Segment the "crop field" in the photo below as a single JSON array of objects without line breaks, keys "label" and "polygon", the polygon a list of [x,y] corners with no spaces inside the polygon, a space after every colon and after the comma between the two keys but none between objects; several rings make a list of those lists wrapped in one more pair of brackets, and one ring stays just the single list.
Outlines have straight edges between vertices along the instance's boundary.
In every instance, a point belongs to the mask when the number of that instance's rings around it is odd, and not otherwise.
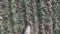
[{"label": "crop field", "polygon": [[0,0],[0,34],[60,34],[60,0]]}]

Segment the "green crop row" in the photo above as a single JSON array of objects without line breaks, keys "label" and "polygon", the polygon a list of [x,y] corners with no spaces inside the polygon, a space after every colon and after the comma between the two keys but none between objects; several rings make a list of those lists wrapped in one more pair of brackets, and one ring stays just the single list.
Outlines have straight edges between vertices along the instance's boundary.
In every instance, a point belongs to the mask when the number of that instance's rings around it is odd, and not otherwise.
[{"label": "green crop row", "polygon": [[52,8],[51,8],[53,12],[53,20],[54,18],[53,25],[53,32],[54,34],[58,34],[57,31],[57,16],[56,12],[57,6],[57,0],[52,0]]},{"label": "green crop row", "polygon": [[[9,27],[8,16],[8,11],[6,5],[7,7],[6,2],[6,0],[3,0],[3,6],[2,6],[4,10],[4,19],[6,24],[5,25],[6,32],[5,33],[7,34],[8,30],[9,32]],[[0,33],[2,34],[4,32]]]},{"label": "green crop row", "polygon": [[[45,34],[44,27],[45,29],[44,25],[42,24],[45,22],[42,22],[43,18],[44,18],[43,13],[44,13],[43,10],[43,4],[42,0],[38,0],[40,1],[37,1],[37,14],[39,22],[40,23],[39,26],[43,25],[44,26],[38,28],[41,28],[42,30],[39,29],[39,33],[44,34]],[[43,28],[44,29],[42,29],[42,28]]]},{"label": "green crop row", "polygon": [[10,18],[9,16],[11,22],[12,28],[12,32],[13,30],[14,34],[16,34],[16,21],[15,14],[14,3],[15,0],[8,0],[9,4],[9,10],[10,14],[9,12],[10,16],[9,14]]}]

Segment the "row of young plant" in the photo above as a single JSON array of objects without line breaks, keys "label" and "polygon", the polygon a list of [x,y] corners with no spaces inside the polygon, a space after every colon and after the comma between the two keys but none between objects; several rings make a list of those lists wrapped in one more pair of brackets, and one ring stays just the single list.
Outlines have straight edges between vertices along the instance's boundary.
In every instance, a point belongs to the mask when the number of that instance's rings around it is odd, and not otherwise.
[{"label": "row of young plant", "polygon": [[36,1],[34,0],[32,0],[32,11],[33,23],[33,34],[38,34],[38,29],[37,31],[38,27],[38,25],[37,18],[38,20],[37,15],[37,11],[36,7],[37,9],[36,5]]},{"label": "row of young plant", "polygon": [[22,34],[24,27],[25,23],[24,22],[24,16],[20,13],[23,11],[21,10],[26,11],[22,9],[22,10],[20,9],[21,7],[24,8],[23,5],[24,5],[23,1],[24,2],[23,0],[19,0],[15,1],[19,3],[18,4],[19,12],[18,10],[19,14],[19,20],[23,21],[19,24],[19,30],[20,34]]},{"label": "row of young plant", "polygon": [[[37,14],[39,22],[39,32],[37,33],[41,34],[39,33],[44,34],[45,34],[45,29],[44,24],[43,20],[44,22],[43,17],[44,19],[43,12],[44,14],[43,9],[43,4],[42,0],[37,0]],[[41,26],[41,27],[40,28],[40,26]],[[41,31],[41,29],[42,29],[42,30]]]},{"label": "row of young plant", "polygon": [[2,2],[3,5],[2,5],[4,12],[4,17],[5,27],[4,27],[6,31],[5,33],[3,31],[0,33],[3,34],[7,33],[5,34],[8,34],[9,29],[9,25],[8,18],[9,20],[8,16],[8,12],[7,5],[5,4],[7,4],[6,0],[3,0],[3,4]]},{"label": "row of young plant", "polygon": [[15,13],[14,2],[16,0],[8,0],[9,4],[9,16],[12,28],[13,33],[16,34],[16,22]]},{"label": "row of young plant", "polygon": [[24,7],[23,11],[24,9],[24,15],[23,19],[24,17],[24,22],[25,24],[21,34],[28,34],[28,32],[26,32],[26,29],[29,24],[29,19],[28,15],[29,17],[28,13],[29,11],[28,10],[28,6],[29,0],[22,0],[23,4],[23,9]]},{"label": "row of young plant", "polygon": [[53,12],[53,34],[58,34],[57,29],[57,16],[56,12],[57,6],[57,0],[52,0],[52,8],[51,8]]},{"label": "row of young plant", "polygon": [[[31,0],[32,2],[32,7],[30,7],[32,10],[33,22],[33,26],[34,30],[33,28],[33,34],[37,34],[37,29],[36,31],[37,26],[36,28],[37,23],[37,19],[36,12],[36,7],[35,0]],[[29,21],[29,16],[28,18],[29,14],[28,16],[29,9],[29,5],[28,7],[29,1],[30,0],[26,1],[28,0],[22,0],[25,2],[23,2],[25,9],[24,7],[25,12],[24,10],[24,15],[25,21],[24,19],[25,23],[24,21],[25,25],[25,29],[27,25],[28,27]],[[24,31],[23,34],[26,32],[23,30]],[[28,32],[27,31],[27,33],[28,33]]]}]

